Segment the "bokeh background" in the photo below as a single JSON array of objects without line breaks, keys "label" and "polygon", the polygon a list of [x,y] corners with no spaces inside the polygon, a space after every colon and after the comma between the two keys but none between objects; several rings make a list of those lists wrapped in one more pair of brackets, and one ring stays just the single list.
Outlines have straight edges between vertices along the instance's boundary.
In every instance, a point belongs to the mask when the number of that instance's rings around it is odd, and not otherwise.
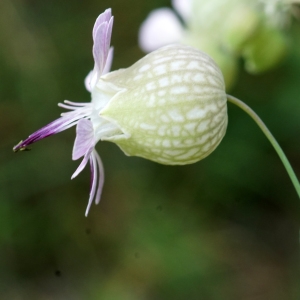
[{"label": "bokeh background", "polygon": [[[152,9],[171,5],[168,0],[137,1],[133,0],[64,0],[39,1],[35,0],[0,0],[0,281],[0,299],[63,299],[112,300],[185,299],[218,300],[299,299],[299,199],[277,154],[255,124],[244,112],[229,104],[229,126],[225,138],[212,155],[196,164],[178,167],[164,166],[139,158],[125,156],[115,144],[104,142],[96,145],[105,166],[106,176],[101,205],[93,206],[88,217],[84,216],[88,198],[90,174],[88,168],[74,180],[69,179],[79,163],[71,161],[71,153],[75,135],[75,127],[32,146],[32,151],[15,154],[11,148],[31,133],[56,118],[62,111],[56,104],[66,99],[81,102],[89,101],[90,97],[83,84],[83,79],[93,66],[91,31],[96,17],[108,7],[112,8],[115,19],[112,40],[115,51],[113,69],[128,67],[144,55],[137,45],[138,28]],[[300,171],[300,87],[300,24],[295,22],[290,29],[291,42],[289,55],[279,67],[262,75],[253,76],[241,71],[237,83],[231,93],[248,103],[262,118],[281,144],[299,177]]]}]

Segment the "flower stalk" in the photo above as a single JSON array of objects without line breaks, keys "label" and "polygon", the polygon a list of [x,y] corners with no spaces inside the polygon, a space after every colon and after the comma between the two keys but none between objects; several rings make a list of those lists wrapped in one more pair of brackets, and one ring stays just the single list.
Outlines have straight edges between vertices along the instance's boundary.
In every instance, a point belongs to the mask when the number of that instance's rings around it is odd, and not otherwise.
[{"label": "flower stalk", "polygon": [[236,97],[229,95],[227,95],[227,100],[240,108],[250,116],[256,123],[260,128],[270,142],[273,146],[280,158],[292,182],[299,197],[300,199],[300,185],[297,177],[291,165],[282,149],[278,143],[275,138],[267,127],[257,114],[247,105]]}]

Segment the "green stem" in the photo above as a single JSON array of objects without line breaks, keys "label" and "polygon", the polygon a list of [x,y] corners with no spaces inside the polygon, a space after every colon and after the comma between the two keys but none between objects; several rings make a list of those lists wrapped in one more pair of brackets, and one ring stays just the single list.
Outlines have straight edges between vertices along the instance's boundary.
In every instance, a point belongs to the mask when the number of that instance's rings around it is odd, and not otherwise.
[{"label": "green stem", "polygon": [[300,199],[300,185],[295,173],[282,149],[272,134],[261,119],[260,118],[252,109],[243,102],[240,100],[230,95],[227,95],[227,97],[228,101],[234,104],[246,112],[257,124],[271,143],[275,149],[279,156],[288,173],[293,184]]}]

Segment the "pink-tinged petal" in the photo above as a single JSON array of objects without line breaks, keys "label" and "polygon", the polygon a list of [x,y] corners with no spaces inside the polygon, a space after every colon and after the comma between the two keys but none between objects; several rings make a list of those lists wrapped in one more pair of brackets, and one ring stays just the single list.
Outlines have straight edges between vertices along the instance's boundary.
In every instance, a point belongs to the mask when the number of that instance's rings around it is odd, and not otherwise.
[{"label": "pink-tinged petal", "polygon": [[[95,199],[95,203],[98,204],[100,201],[104,180],[104,170],[102,162],[100,157],[96,151],[94,150],[91,154],[90,158],[91,174],[91,188],[88,203],[85,214],[85,216],[87,216],[94,199]],[[98,182],[98,178],[99,176],[99,180]]]},{"label": "pink-tinged petal", "polygon": [[75,140],[72,154],[72,158],[73,160],[77,160],[88,152],[90,148],[93,148],[95,143],[94,140],[94,132],[93,125],[91,121],[86,119],[81,119],[80,121],[79,119],[76,129],[76,136]]},{"label": "pink-tinged petal", "polygon": [[112,64],[113,58],[114,48],[112,47],[110,47],[107,58],[105,66],[102,73],[103,75],[109,72],[110,72]]},{"label": "pink-tinged petal", "polygon": [[90,147],[92,148],[89,148],[85,154],[83,159],[82,161],[76,170],[73,174],[71,178],[72,179],[74,179],[85,167],[88,162],[88,161],[90,158],[92,152],[94,148],[95,147]]},{"label": "pink-tinged petal", "polygon": [[111,9],[109,9],[111,8],[107,9],[101,14],[100,14],[96,20],[95,25],[94,23],[93,34],[93,38],[95,41],[95,36],[98,28],[101,24],[105,22],[109,22],[109,21],[111,17]]},{"label": "pink-tinged petal", "polygon": [[106,33],[105,41],[104,54],[103,68],[101,73],[101,75],[106,64],[107,59],[110,48],[111,39],[113,23],[114,21],[114,17],[111,17],[111,18],[107,26]]},{"label": "pink-tinged petal", "polygon": [[147,18],[142,24],[139,31],[139,44],[142,50],[146,52],[150,52],[155,50],[161,47],[172,43],[179,42],[183,35],[183,28],[181,24],[176,16],[172,10],[168,8],[163,8],[152,11]]},{"label": "pink-tinged petal", "polygon": [[192,0],[172,0],[172,4],[173,6],[183,19],[186,21],[191,17],[192,11]]},{"label": "pink-tinged petal", "polygon": [[107,23],[104,23],[100,24],[95,34],[95,38],[93,48],[93,55],[95,63],[95,70],[98,78],[99,77],[100,77],[105,64],[104,60],[105,50],[106,37]]},{"label": "pink-tinged petal", "polygon": [[93,30],[93,37],[94,41],[93,50],[93,55],[95,63],[94,69],[94,73],[92,76],[90,83],[92,89],[95,84],[99,78],[102,74],[105,67],[109,51],[112,31],[113,23],[114,18],[111,15],[111,11],[97,20]]}]

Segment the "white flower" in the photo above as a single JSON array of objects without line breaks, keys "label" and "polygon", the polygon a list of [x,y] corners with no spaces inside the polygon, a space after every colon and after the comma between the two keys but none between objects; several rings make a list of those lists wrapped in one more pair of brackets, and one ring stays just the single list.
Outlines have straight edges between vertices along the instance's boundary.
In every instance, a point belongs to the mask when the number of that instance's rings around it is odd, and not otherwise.
[{"label": "white flower", "polygon": [[68,101],[58,105],[71,111],[62,114],[60,118],[37,131],[14,147],[13,151],[26,150],[27,146],[37,141],[76,125],[76,136],[71,159],[76,160],[83,157],[82,161],[72,177],[76,177],[90,160],[92,179],[90,195],[86,212],[86,216],[93,201],[99,204],[104,178],[102,162],[94,147],[99,140],[115,142],[127,155],[139,156],[160,163],[172,165],[181,165],[196,162],[210,154],[217,146],[225,135],[227,124],[227,104],[224,80],[220,69],[210,57],[204,53],[191,47],[178,44],[166,46],[147,55],[129,68],[107,73],[110,67],[112,58],[112,50],[109,50],[113,19],[110,8],[97,18],[93,31],[93,53],[95,64],[93,71],[89,73],[84,83],[91,94],[92,101],[88,103],[77,103]]},{"label": "white flower", "polygon": [[[146,52],[150,52],[167,45],[173,43],[179,42],[183,39],[184,35],[184,28],[179,20],[175,14],[171,9],[167,8],[161,8],[152,11],[147,18],[142,24],[139,31],[139,44],[142,50]],[[192,0],[173,0],[172,2],[173,6],[184,20],[188,21],[189,17],[190,18],[192,6]]]}]

